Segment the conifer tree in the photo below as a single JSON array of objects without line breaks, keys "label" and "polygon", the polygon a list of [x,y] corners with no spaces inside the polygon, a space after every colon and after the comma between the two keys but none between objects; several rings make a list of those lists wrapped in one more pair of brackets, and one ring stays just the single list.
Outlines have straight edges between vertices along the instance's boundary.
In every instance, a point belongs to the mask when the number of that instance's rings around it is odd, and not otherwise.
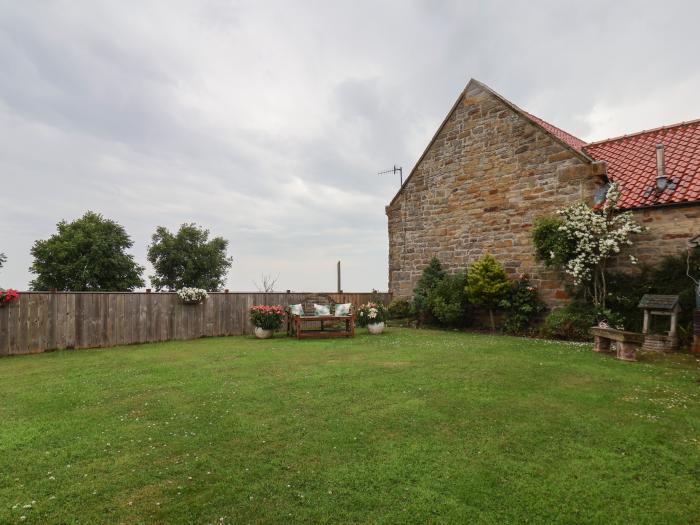
[{"label": "conifer tree", "polygon": [[433,257],[425,268],[414,289],[413,305],[417,315],[420,320],[425,321],[430,314],[430,308],[429,299],[430,293],[444,277],[445,273],[440,262],[437,257]]},{"label": "conifer tree", "polygon": [[470,303],[487,308],[489,312],[490,323],[492,331],[495,331],[495,326],[493,310],[498,307],[501,302],[507,298],[511,287],[511,283],[503,268],[490,254],[486,254],[472,265],[469,271],[469,278],[465,290]]}]

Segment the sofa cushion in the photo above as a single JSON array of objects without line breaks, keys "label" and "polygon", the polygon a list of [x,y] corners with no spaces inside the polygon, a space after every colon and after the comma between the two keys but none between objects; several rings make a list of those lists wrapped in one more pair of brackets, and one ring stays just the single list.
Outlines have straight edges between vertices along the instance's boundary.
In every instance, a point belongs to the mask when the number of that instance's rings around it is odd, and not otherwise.
[{"label": "sofa cushion", "polygon": [[335,307],[335,311],[334,315],[337,316],[348,316],[350,315],[351,303],[345,303],[343,304],[337,304]]},{"label": "sofa cushion", "polygon": [[330,306],[328,305],[321,305],[314,303],[314,315],[318,316],[329,315],[330,315]]},{"label": "sofa cushion", "polygon": [[293,305],[289,305],[289,310],[291,315],[297,315],[302,316],[304,315],[304,311],[303,306],[302,304],[291,304]]}]

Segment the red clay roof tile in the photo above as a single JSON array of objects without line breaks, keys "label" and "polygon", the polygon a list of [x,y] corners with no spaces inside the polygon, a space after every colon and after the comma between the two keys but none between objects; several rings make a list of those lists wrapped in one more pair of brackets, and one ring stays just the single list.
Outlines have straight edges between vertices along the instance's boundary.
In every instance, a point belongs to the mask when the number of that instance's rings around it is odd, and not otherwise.
[{"label": "red clay roof tile", "polygon": [[[622,209],[645,206],[700,201],[700,120],[696,120],[587,144],[581,149],[592,158],[606,162],[608,178],[620,184],[622,192],[618,207]],[[671,183],[675,183],[675,190],[668,187],[662,192],[656,192],[656,144],[664,144],[665,175]]]},{"label": "red clay roof tile", "polygon": [[566,143],[573,148],[579,151],[582,151],[582,147],[586,145],[586,142],[545,121],[534,115],[522,110],[525,113],[533,120],[555,136]]},{"label": "red clay roof tile", "polygon": [[[529,117],[572,148],[586,154],[593,159],[606,162],[608,179],[617,182],[621,185],[621,196],[617,206],[621,209],[700,201],[700,120],[690,121],[590,143],[584,141],[523,110]],[[665,174],[675,188],[668,187],[662,192],[656,192],[656,144],[664,144]]]}]

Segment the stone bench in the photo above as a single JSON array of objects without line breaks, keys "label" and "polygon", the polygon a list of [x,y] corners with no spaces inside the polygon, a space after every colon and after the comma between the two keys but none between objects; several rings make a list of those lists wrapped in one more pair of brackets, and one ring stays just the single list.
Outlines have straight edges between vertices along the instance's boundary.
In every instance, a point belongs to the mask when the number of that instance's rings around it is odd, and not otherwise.
[{"label": "stone bench", "polygon": [[636,354],[640,347],[644,341],[644,336],[639,333],[609,328],[595,327],[591,327],[590,332],[594,337],[594,351],[599,352],[610,353],[610,343],[614,340],[617,344],[617,352],[616,357],[621,360],[630,361],[637,361]]}]

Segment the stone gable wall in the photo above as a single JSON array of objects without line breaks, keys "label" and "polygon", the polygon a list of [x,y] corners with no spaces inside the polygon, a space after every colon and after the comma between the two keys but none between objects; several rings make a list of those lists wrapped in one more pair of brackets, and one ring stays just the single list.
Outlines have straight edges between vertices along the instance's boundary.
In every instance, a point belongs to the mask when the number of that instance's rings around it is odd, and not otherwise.
[{"label": "stone gable wall", "polygon": [[389,290],[397,297],[409,297],[422,271],[432,256],[437,256],[446,268],[453,271],[464,268],[487,252],[496,258],[513,278],[527,274],[540,289],[543,299],[550,305],[561,304],[566,298],[560,279],[536,262],[530,237],[533,220],[540,216],[553,214],[555,210],[581,200],[590,202],[600,182],[601,165],[587,161],[520,115],[491,93],[472,83],[407,182],[404,189],[387,209],[389,233]]}]

